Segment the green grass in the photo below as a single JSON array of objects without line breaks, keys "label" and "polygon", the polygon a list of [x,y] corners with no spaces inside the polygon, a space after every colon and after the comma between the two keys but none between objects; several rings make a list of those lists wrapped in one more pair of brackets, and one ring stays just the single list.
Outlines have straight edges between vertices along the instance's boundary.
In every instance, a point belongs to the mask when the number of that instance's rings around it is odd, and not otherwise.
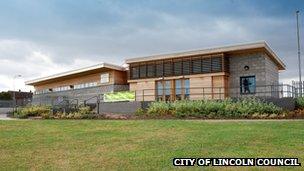
[{"label": "green grass", "polygon": [[[13,121],[0,121],[0,170],[67,170],[91,170],[95,169],[110,170],[170,170],[177,169],[172,166],[172,158],[177,157],[296,157],[300,158],[300,162],[304,165],[304,121],[212,121],[190,120],[141,120],[127,121],[93,120],[17,120]],[[198,167],[191,167],[196,170],[203,169]],[[286,167],[282,169],[295,169],[291,167]],[[224,169],[220,167],[212,169]]]}]

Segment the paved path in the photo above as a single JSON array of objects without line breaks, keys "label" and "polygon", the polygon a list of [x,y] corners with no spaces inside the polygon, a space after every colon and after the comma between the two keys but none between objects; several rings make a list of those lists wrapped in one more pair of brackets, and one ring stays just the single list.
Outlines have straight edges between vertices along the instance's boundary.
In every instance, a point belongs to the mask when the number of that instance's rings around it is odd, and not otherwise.
[{"label": "paved path", "polygon": [[15,120],[15,118],[11,118],[7,117],[7,114],[0,114],[0,120]]}]

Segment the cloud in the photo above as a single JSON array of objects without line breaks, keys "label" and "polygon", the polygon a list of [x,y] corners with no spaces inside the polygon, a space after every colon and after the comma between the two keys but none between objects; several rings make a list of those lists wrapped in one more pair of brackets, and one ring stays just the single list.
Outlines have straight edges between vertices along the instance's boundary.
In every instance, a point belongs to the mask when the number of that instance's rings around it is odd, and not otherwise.
[{"label": "cloud", "polygon": [[[51,56],[47,52],[43,50],[38,46],[31,42],[28,42],[16,40],[0,40],[0,52],[1,56],[0,61],[0,78],[1,82],[0,87],[3,90],[12,90],[15,83],[15,89],[32,90],[32,88],[24,85],[24,81],[60,72],[90,65],[94,65],[94,62],[89,60],[83,59],[74,59],[71,64],[63,64],[54,62]],[[22,77],[14,79],[14,75],[22,75]]]},{"label": "cloud", "polygon": [[[69,0],[63,1],[59,0],[49,1],[0,1],[0,60],[0,77],[3,82],[8,82],[12,76],[21,73],[26,80],[59,72],[91,65],[104,61],[121,65],[125,58],[204,48],[229,44],[250,42],[260,40],[266,40],[287,65],[287,70],[280,75],[283,81],[297,76],[296,46],[294,9],[304,7],[301,1],[286,2],[268,1],[241,1],[237,0],[217,1],[126,1],[85,1],[77,2]],[[0,89],[11,89],[11,83],[0,83]],[[304,33],[303,26],[300,33]]]}]

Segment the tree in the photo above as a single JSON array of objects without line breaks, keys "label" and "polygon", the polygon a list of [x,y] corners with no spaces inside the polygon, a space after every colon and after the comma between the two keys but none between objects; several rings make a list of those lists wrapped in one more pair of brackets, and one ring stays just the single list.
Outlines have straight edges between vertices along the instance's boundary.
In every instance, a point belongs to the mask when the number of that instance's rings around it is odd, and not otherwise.
[{"label": "tree", "polygon": [[12,100],[12,97],[10,93],[6,92],[0,92],[0,100]]}]

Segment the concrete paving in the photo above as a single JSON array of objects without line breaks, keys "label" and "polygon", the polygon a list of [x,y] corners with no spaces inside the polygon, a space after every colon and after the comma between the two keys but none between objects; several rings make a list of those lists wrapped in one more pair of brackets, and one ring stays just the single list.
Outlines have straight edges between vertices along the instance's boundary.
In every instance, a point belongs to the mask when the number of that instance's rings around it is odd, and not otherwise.
[{"label": "concrete paving", "polygon": [[0,114],[0,120],[16,120],[16,118],[13,118],[7,117],[7,114]]}]

